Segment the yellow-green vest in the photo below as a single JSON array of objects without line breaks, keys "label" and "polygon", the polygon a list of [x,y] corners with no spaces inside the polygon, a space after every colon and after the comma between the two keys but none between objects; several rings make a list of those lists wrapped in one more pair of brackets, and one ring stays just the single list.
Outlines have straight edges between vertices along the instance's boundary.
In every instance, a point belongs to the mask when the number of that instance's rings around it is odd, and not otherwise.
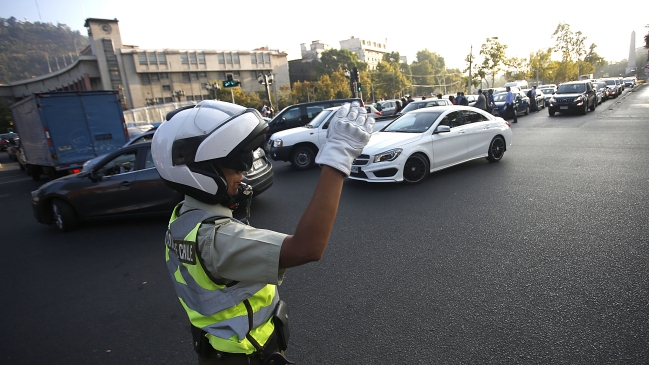
[{"label": "yellow-green vest", "polygon": [[[245,336],[250,335],[262,347],[274,332],[272,313],[279,300],[276,285],[247,282],[220,282],[211,278],[208,272],[204,269],[197,243],[197,236],[199,228],[204,221],[230,217],[217,216],[204,210],[190,210],[178,216],[181,205],[177,205],[172,214],[165,239],[166,247],[166,263],[180,301],[192,324],[206,332],[211,345],[217,350],[230,353],[241,353],[250,354],[256,351],[255,345]],[[252,327],[248,318],[252,318]]]}]

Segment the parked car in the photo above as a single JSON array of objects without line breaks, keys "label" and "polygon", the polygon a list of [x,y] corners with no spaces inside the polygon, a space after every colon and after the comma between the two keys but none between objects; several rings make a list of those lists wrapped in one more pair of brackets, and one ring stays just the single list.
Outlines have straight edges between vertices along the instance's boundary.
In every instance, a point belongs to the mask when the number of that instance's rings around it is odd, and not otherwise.
[{"label": "parked car", "polygon": [[380,104],[382,109],[380,110],[382,114],[382,116],[389,116],[393,115],[396,109],[396,100],[387,100],[383,101],[380,101],[376,104]]},{"label": "parked car", "polygon": [[8,133],[0,134],[0,151],[5,151],[7,148],[10,142],[16,138],[19,138],[19,134],[11,132],[13,133]]},{"label": "parked car", "polygon": [[[523,114],[528,115],[530,111],[529,98],[521,91],[513,92],[515,100],[515,107],[517,115]],[[506,109],[506,100],[507,92],[502,92],[494,95],[494,101],[495,107],[492,113],[497,116],[508,117]]]},{"label": "parked car", "polygon": [[[552,85],[551,87],[546,85],[541,85],[541,86],[537,88],[537,93],[541,93],[543,95],[544,99],[544,103],[546,107],[550,105],[549,104],[550,99],[556,90],[556,86]],[[542,86],[546,86],[547,87],[542,87]]]},{"label": "parked car", "polygon": [[373,117],[373,118],[382,117],[382,112],[378,110],[372,105],[365,105],[365,110],[366,108],[367,115]]},{"label": "parked car", "polygon": [[637,81],[635,77],[631,78],[624,78],[624,83],[625,87],[633,87],[636,85]]},{"label": "parked car", "polygon": [[512,131],[508,122],[476,108],[461,106],[442,106],[415,110],[405,114],[380,131],[372,134],[370,140],[359,157],[352,163],[350,179],[372,182],[396,182],[417,183],[423,181],[430,173],[468,161],[483,157],[492,162],[498,162],[512,143]]},{"label": "parked car", "polygon": [[[32,192],[32,204],[34,215],[38,222],[45,224],[54,224],[62,232],[72,230],[81,222],[99,219],[122,217],[137,217],[163,215],[170,215],[175,205],[183,199],[184,195],[167,187],[155,168],[151,154],[151,141],[132,144],[108,154],[93,164],[86,164],[80,173],[63,177],[49,182]],[[243,175],[243,181],[253,186],[255,194],[259,194],[271,186],[273,181],[272,168],[261,149],[257,149],[254,153],[253,167]]]},{"label": "parked car", "polygon": [[267,138],[276,132],[305,125],[318,115],[323,109],[336,106],[355,101],[359,102],[361,106],[365,106],[363,102],[360,98],[352,98],[348,99],[341,99],[322,101],[311,102],[292,105],[285,108],[276,115],[268,124],[269,129],[267,133]]},{"label": "parked car", "polygon": [[8,144],[6,150],[7,153],[10,159],[14,161],[17,161],[17,156],[20,143],[20,139],[17,137],[8,140]]},{"label": "parked car", "polygon": [[610,97],[615,98],[616,98],[620,95],[622,90],[618,82],[617,83],[615,79],[610,79],[610,78],[604,80],[609,89]]},{"label": "parked car", "polygon": [[597,82],[591,82],[592,85],[594,90],[595,90],[596,94],[597,105],[599,105],[602,103],[604,96],[603,97],[604,92],[605,91],[601,89]]},{"label": "parked car", "polygon": [[[535,93],[535,99],[534,101],[530,100],[530,105],[531,109],[537,111],[543,109],[545,106],[545,98],[544,93],[537,89]],[[526,90],[522,90],[525,94],[527,97],[528,91],[532,90],[533,89],[528,89]],[[528,98],[529,100],[529,95]]]},{"label": "parked car", "polygon": [[602,101],[605,101],[609,99],[610,97],[610,90],[608,86],[605,81],[599,80],[598,80],[593,83],[598,85],[598,86],[601,91],[602,97]]},{"label": "parked car", "polygon": [[549,115],[552,116],[557,112],[565,113],[566,112],[578,112],[584,116],[588,110],[595,111],[597,104],[597,96],[592,84],[589,80],[583,80],[581,81],[576,81],[560,84],[556,92],[550,100],[550,105],[548,108]]}]

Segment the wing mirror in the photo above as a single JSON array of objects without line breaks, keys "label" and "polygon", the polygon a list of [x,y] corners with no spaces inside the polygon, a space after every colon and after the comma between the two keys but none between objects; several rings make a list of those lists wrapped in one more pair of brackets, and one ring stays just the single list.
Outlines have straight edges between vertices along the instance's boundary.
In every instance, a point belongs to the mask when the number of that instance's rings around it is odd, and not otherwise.
[{"label": "wing mirror", "polygon": [[100,181],[104,176],[104,173],[100,171],[91,171],[89,175],[90,179],[94,182]]},{"label": "wing mirror", "polygon": [[450,127],[445,125],[440,125],[435,129],[434,134],[450,132]]}]

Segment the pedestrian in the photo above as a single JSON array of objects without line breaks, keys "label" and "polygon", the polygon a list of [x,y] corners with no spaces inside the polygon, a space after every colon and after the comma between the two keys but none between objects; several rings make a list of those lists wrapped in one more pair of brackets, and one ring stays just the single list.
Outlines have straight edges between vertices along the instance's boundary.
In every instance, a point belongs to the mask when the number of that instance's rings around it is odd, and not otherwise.
[{"label": "pedestrian", "polygon": [[269,113],[269,109],[267,105],[264,103],[262,108],[261,111],[262,116],[267,117],[268,117]]},{"label": "pedestrian", "polygon": [[426,100],[426,96],[422,96],[421,99],[422,100]]},{"label": "pedestrian", "polygon": [[396,100],[395,103],[396,104],[393,115],[398,115],[396,114],[400,113],[403,108],[402,106],[402,102],[398,100]]},{"label": "pedestrian", "polygon": [[538,105],[536,101],[536,97],[537,93],[536,86],[533,86],[531,90],[531,95],[530,104],[534,105],[533,106],[533,110],[538,112],[539,110]]},{"label": "pedestrian", "polygon": [[407,106],[408,102],[405,97],[402,97],[401,100],[401,104],[402,108],[406,108],[404,107]]},{"label": "pedestrian", "polygon": [[489,89],[488,91],[487,100],[487,110],[488,112],[493,114],[494,109],[495,107],[495,103],[493,93],[493,89]]},{"label": "pedestrian", "polygon": [[460,92],[461,100],[459,103],[459,104],[464,106],[468,106],[469,103],[468,100],[464,94],[464,92]]},{"label": "pedestrian", "polygon": [[438,95],[437,93],[437,98],[440,99],[444,98],[443,97],[443,96],[440,92]]},{"label": "pedestrian", "polygon": [[507,93],[506,96],[506,110],[509,112],[506,114],[512,115],[513,113],[513,123],[517,123],[517,113],[515,105],[515,101],[513,93],[512,94],[511,89],[508,85],[506,88]]},{"label": "pedestrian", "polygon": [[455,97],[452,95],[449,96],[449,101],[454,105],[456,105]]},{"label": "pedestrian", "polygon": [[336,215],[344,181],[349,176],[352,162],[361,152],[373,131],[374,121],[357,102],[343,104],[331,121],[327,135],[327,142],[314,159],[322,168],[318,182],[310,202],[292,235],[252,227],[233,218],[231,209],[251,199],[251,188],[242,183],[242,173],[252,167],[253,151],[264,143],[267,124],[258,112],[235,104],[215,101],[203,101],[195,106],[178,109],[168,114],[165,122],[158,129],[152,141],[152,156],[158,172],[168,187],[185,194],[185,199],[173,210],[166,234],[166,264],[178,297],[189,318],[193,339],[192,343],[197,354],[199,364],[288,364],[283,354],[289,338],[287,305],[279,298],[277,287],[282,283],[286,269],[321,259],[325,251]]},{"label": "pedestrian", "polygon": [[481,89],[478,90],[478,95],[475,105],[474,103],[474,107],[475,107],[482,110],[486,110],[486,99],[484,95],[483,94]]}]

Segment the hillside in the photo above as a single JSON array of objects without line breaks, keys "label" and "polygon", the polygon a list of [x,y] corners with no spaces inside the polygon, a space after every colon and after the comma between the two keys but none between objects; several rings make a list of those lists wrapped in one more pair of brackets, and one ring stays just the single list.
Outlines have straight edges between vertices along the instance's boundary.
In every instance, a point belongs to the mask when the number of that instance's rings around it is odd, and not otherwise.
[{"label": "hillside", "polygon": [[64,67],[77,59],[77,54],[88,45],[88,37],[80,34],[80,32],[71,30],[67,25],[26,21],[24,22],[18,21],[14,16],[7,19],[0,17],[0,83],[7,83],[46,74]]}]

